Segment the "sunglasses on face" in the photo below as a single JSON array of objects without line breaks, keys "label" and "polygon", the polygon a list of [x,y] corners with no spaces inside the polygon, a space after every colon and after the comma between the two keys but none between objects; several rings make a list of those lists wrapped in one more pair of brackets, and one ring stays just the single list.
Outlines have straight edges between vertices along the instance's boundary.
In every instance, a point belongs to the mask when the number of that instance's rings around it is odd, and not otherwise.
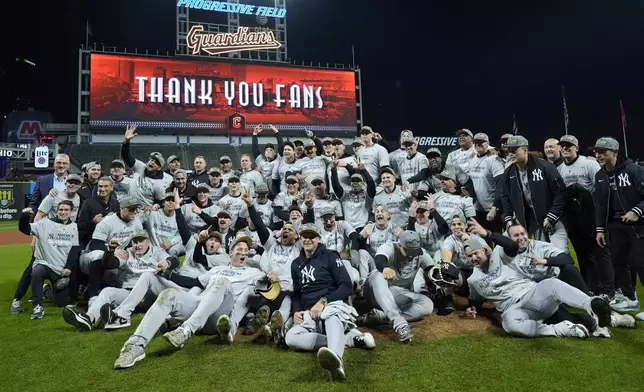
[{"label": "sunglasses on face", "polygon": [[475,141],[474,144],[476,146],[481,146],[485,143],[487,142],[481,141]]},{"label": "sunglasses on face", "polygon": [[305,239],[312,240],[316,238],[317,238],[317,236],[313,234],[305,233],[303,234],[300,235],[300,236]]},{"label": "sunglasses on face", "polygon": [[507,149],[509,154],[510,153],[515,154],[517,152],[518,148],[519,147],[508,147]]},{"label": "sunglasses on face", "polygon": [[574,145],[565,143],[563,143],[559,145],[562,147],[560,148],[565,149],[569,149],[573,147],[574,147]]},{"label": "sunglasses on face", "polygon": [[218,177],[222,175],[219,173],[210,173],[209,176],[214,177]]},{"label": "sunglasses on face", "polygon": [[220,161],[220,164],[227,164],[231,163],[231,161],[223,160],[225,161]]},{"label": "sunglasses on face", "polygon": [[70,180],[72,181],[67,181],[67,184],[72,185],[81,185],[81,182],[74,180]]}]

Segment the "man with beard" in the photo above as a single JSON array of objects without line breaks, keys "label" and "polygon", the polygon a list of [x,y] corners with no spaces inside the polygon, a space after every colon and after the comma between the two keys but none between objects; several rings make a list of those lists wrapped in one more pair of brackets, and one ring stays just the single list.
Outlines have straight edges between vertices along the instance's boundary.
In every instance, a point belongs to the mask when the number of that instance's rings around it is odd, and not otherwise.
[{"label": "man with beard", "polygon": [[220,211],[216,216],[215,222],[209,230],[219,233],[227,254],[235,240],[237,231],[235,227],[231,225],[231,216],[225,211]]},{"label": "man with beard", "polygon": [[438,178],[438,174],[443,171],[444,166],[442,160],[442,152],[437,148],[433,147],[428,149],[425,155],[428,161],[428,167],[422,170],[415,175],[402,182],[402,185],[409,189],[410,184],[420,183],[417,187],[418,195],[418,199],[422,200],[426,194],[432,194],[440,191],[440,181]]},{"label": "man with beard", "polygon": [[595,239],[594,221],[595,211],[593,196],[595,185],[595,175],[601,169],[598,163],[578,155],[579,145],[577,138],[571,135],[565,135],[559,141],[564,161],[558,168],[568,192],[568,200],[566,212],[568,233],[576,254],[582,276],[590,289],[598,295],[605,295],[612,300],[615,294],[613,265],[611,263],[609,250],[598,245]]},{"label": "man with beard", "polygon": [[[351,176],[351,190],[345,193],[339,181],[337,168],[339,161],[334,159],[331,163],[332,168],[331,175],[331,182],[332,188],[337,190],[335,194],[340,201],[344,215],[344,219],[358,232],[362,231],[369,220],[370,213],[372,209],[372,203],[376,193],[376,184],[365,169],[363,164],[358,164],[358,170],[362,173],[356,173]],[[363,187],[366,181],[366,189]]]},{"label": "man with beard", "polygon": [[513,164],[513,156],[511,157],[508,151],[507,146],[507,140],[514,135],[510,134],[503,134],[499,142],[500,148],[498,149],[499,157],[503,159],[504,163],[504,167],[507,168],[512,162]]},{"label": "man with beard", "polygon": [[255,198],[253,204],[255,208],[260,215],[264,223],[267,227],[272,228],[275,222],[279,219],[274,213],[273,206],[272,202],[268,198],[268,192],[269,194],[268,186],[264,183],[259,183],[255,188]]},{"label": "man with beard", "polygon": [[142,231],[143,227],[141,222],[137,215],[140,208],[140,202],[135,198],[129,196],[120,201],[120,210],[118,213],[104,217],[97,223],[92,235],[91,239],[84,252],[80,257],[79,267],[82,273],[89,275],[87,292],[89,296],[90,306],[98,295],[101,285],[101,281],[106,278],[110,279],[115,271],[108,271],[105,277],[105,270],[110,270],[113,268],[107,268],[103,261],[106,251],[118,249],[126,249],[130,242],[132,234],[137,231]]},{"label": "man with beard", "polygon": [[210,197],[213,203],[217,204],[221,198],[229,193],[228,187],[224,183],[222,178],[221,171],[219,168],[214,167],[208,170],[209,179],[208,184],[210,185],[211,191]]},{"label": "man with beard", "polygon": [[[332,157],[338,161],[337,170],[338,168],[338,179],[345,193],[351,191],[350,177],[353,173],[353,167],[357,165],[356,157],[350,155],[345,151],[346,147],[341,139],[335,138],[332,143],[334,150]],[[331,165],[327,165],[327,177],[331,178]],[[335,189],[331,189],[332,193],[335,193]]]},{"label": "man with beard", "polygon": [[143,212],[140,216],[141,221],[149,236],[149,240],[151,244],[164,250],[171,256],[178,257],[185,254],[186,250],[182,244],[181,237],[178,230],[177,219],[175,216],[175,209],[180,207],[175,205],[175,192],[167,193],[164,202],[163,209],[155,209]]},{"label": "man with beard", "polygon": [[[275,238],[264,224],[253,204],[250,194],[246,193],[243,199],[247,206],[250,219],[255,227],[264,251],[260,260],[260,266],[272,283],[279,283],[282,293],[272,304],[272,308],[279,308],[271,314],[271,325],[274,343],[279,347],[283,342],[283,334],[282,327],[285,321],[289,319],[291,308],[291,301],[290,294],[293,289],[293,283],[291,275],[291,262],[298,257],[302,247],[297,240],[298,235],[293,225],[286,223]],[[312,202],[309,198],[307,209],[313,208]]]},{"label": "man with beard", "polygon": [[81,199],[78,193],[81,188],[81,177],[77,174],[68,174],[66,182],[66,190],[62,191],[58,191],[54,188],[50,191],[50,195],[46,196],[38,207],[38,212],[33,221],[39,221],[42,219],[47,218],[51,219],[56,218],[59,203],[64,200],[71,201],[73,208],[70,218],[72,222],[76,222],[80,207]]},{"label": "man with beard", "polygon": [[305,192],[300,191],[300,186],[297,178],[295,175],[289,174],[286,179],[286,192],[280,192],[275,198],[273,204],[274,214],[280,219],[284,221],[288,221],[288,210],[291,205],[298,205],[302,210],[306,210],[304,204]]},{"label": "man with beard", "polygon": [[473,133],[468,129],[459,129],[456,133],[457,138],[458,136],[459,149],[449,153],[444,165],[452,165],[460,167],[463,171],[468,172],[469,160],[476,155],[476,152],[473,143]]},{"label": "man with beard", "polygon": [[[324,178],[326,174],[327,164],[328,158],[320,156],[318,156],[318,148],[317,143],[321,144],[319,140],[317,138],[313,139],[307,139],[303,142],[304,152],[305,156],[301,157],[300,160],[301,176],[304,184],[303,188],[306,189],[310,187],[311,181],[315,178]],[[313,136],[311,130],[306,132],[311,132],[310,135]]]},{"label": "man with beard", "polygon": [[365,146],[359,150],[361,151],[356,155],[364,165],[367,171],[376,182],[380,182],[379,179],[380,170],[385,167],[389,167],[389,154],[386,148],[374,141],[374,132],[370,126],[363,126],[360,131],[360,137]]},{"label": "man with beard", "polygon": [[380,246],[387,242],[397,241],[397,237],[395,233],[396,228],[391,222],[391,217],[385,205],[376,205],[374,212],[375,222],[367,224],[364,229],[360,233],[364,240],[365,239],[368,245],[367,249],[371,256],[375,257],[376,252]]},{"label": "man with beard", "polygon": [[456,167],[446,165],[444,169],[439,175],[440,184],[441,190],[432,196],[434,200],[436,209],[443,219],[449,224],[454,216],[458,215],[464,223],[470,218],[475,218],[476,214],[472,198],[462,194],[460,184],[457,173],[459,169]]},{"label": "man with beard", "polygon": [[405,231],[400,234],[399,244],[387,243],[378,248],[375,260],[377,270],[369,274],[364,291],[367,302],[374,308],[355,321],[359,325],[372,325],[391,324],[400,342],[409,343],[414,337],[408,322],[419,321],[432,314],[433,308],[433,303],[427,296],[414,292],[414,281],[420,269],[425,275],[435,263],[431,256],[424,251],[421,245],[419,234],[412,231]]},{"label": "man with beard", "polygon": [[622,296],[616,295],[610,306],[615,310],[620,311],[638,310],[640,305],[635,293],[635,285],[638,274],[640,282],[644,283],[644,221],[641,217],[644,211],[644,168],[619,155],[619,144],[615,139],[608,137],[601,137],[595,144],[595,154],[602,169],[595,174],[595,187],[594,196],[596,203],[595,217],[596,221],[596,240],[600,247],[610,246],[612,262],[614,267],[616,284],[622,290]]},{"label": "man with beard", "polygon": [[208,182],[208,175],[206,172],[206,161],[203,155],[199,155],[194,158],[193,166],[194,170],[190,175],[188,179],[189,183],[196,187],[199,184]]},{"label": "man with beard", "polygon": [[501,232],[502,225],[497,209],[494,205],[497,189],[501,186],[504,170],[503,161],[495,155],[489,145],[489,138],[487,134],[482,133],[478,133],[473,137],[476,154],[470,161],[468,174],[472,180],[476,198],[475,208],[477,221],[487,228],[494,232]]},{"label": "man with beard", "polygon": [[220,163],[221,175],[223,183],[227,186],[229,177],[235,173],[232,170],[232,161],[230,157],[228,156],[222,156],[220,159]]},{"label": "man with beard", "polygon": [[[359,271],[361,280],[365,280],[369,270],[368,265],[361,265],[361,260],[359,252],[360,248],[359,235],[351,225],[345,221],[336,221],[335,213],[332,208],[326,207],[321,210],[320,215],[320,219],[315,222],[318,228],[318,232],[321,238],[321,242],[328,250],[340,253],[350,244],[351,265]],[[348,239],[349,243],[345,243]]]},{"label": "man with beard", "polygon": [[240,181],[243,189],[247,190],[253,195],[257,186],[261,184],[265,184],[264,178],[260,172],[253,170],[252,165],[252,160],[250,154],[242,154],[240,164],[241,162],[241,173],[239,176]]},{"label": "man with beard", "polygon": [[[169,256],[163,249],[150,244],[147,231],[141,230],[133,233],[131,238],[132,246],[128,249],[109,250],[104,262],[107,269],[119,269],[119,287],[108,287],[103,289],[97,298],[89,307],[87,313],[80,312],[71,307],[66,307],[63,312],[63,320],[80,331],[89,331],[94,329],[100,318],[106,326],[110,323],[110,329],[124,328],[130,326],[129,317],[117,321],[112,317],[111,305],[119,305],[126,300],[139,279],[145,273],[163,273],[167,270],[176,268],[179,264],[178,258]],[[145,304],[136,304],[145,306]]]},{"label": "man with beard", "polygon": [[[403,147],[405,148],[406,154],[405,159],[400,164],[398,172],[400,176],[401,181],[407,181],[407,180],[423,170],[428,168],[429,164],[425,155],[417,153],[417,146],[416,141],[413,137],[410,137],[402,139]],[[418,186],[414,184],[409,189],[416,192]]]},{"label": "man with beard", "polygon": [[514,163],[505,170],[501,197],[503,205],[504,222],[507,228],[515,220],[523,226],[527,228],[530,235],[534,235],[536,239],[552,243],[564,252],[568,252],[568,237],[565,227],[560,220],[564,212],[566,200],[566,188],[560,175],[555,166],[547,161],[531,157],[528,152],[528,140],[521,136],[514,136],[508,139],[507,146],[510,153],[515,154]]},{"label": "man with beard", "polygon": [[550,138],[545,141],[544,146],[544,152],[547,160],[557,166],[561,165],[565,159],[561,155],[561,147],[558,140],[554,138]]},{"label": "man with beard", "polygon": [[313,187],[314,203],[313,201],[314,215],[316,220],[320,220],[321,216],[321,211],[326,208],[330,208],[334,210],[337,219],[344,220],[342,206],[339,200],[337,200],[335,196],[327,193],[326,184],[322,178],[318,177],[312,180],[311,184]]},{"label": "man with beard", "polygon": [[381,186],[377,188],[374,200],[374,205],[384,205],[391,216],[391,222],[395,228],[404,227],[407,222],[407,212],[411,204],[412,198],[410,192],[402,189],[395,182],[395,174],[391,168],[386,167],[380,170]]},{"label": "man with beard", "polygon": [[272,193],[276,195],[286,191],[286,174],[289,172],[293,173],[301,171],[300,163],[296,160],[295,151],[295,146],[291,141],[284,143],[283,152],[283,158],[275,165],[273,169],[271,185]]},{"label": "man with beard", "polygon": [[360,332],[355,326],[354,320],[357,313],[355,309],[347,304],[352,291],[352,284],[344,264],[335,253],[329,251],[321,244],[315,225],[307,225],[300,230],[300,241],[301,253],[291,264],[291,278],[293,282],[293,303],[294,325],[286,335],[286,344],[294,350],[307,351],[317,350],[317,357],[321,367],[328,371],[331,381],[346,381],[342,359],[345,347],[354,347],[366,349],[375,349],[375,341],[371,334]]},{"label": "man with beard", "polygon": [[80,190],[78,192],[82,202],[93,197],[96,193],[97,189],[98,181],[102,174],[101,165],[97,162],[91,162],[87,164],[87,178],[83,183]]},{"label": "man with beard", "polygon": [[150,206],[163,200],[165,193],[166,184],[162,170],[165,163],[163,156],[157,152],[153,152],[150,156],[147,164],[134,158],[130,153],[130,142],[137,136],[136,129],[136,125],[128,125],[126,129],[125,138],[121,148],[121,156],[124,162],[134,170],[133,181],[130,187],[131,192],[130,196],[134,197],[144,206]]},{"label": "man with beard", "polygon": [[115,192],[116,196],[119,201],[130,194],[131,190],[130,190],[133,180],[129,177],[125,176],[125,163],[121,160],[116,159],[111,162],[110,175],[111,179],[113,183],[113,191]]},{"label": "man with beard", "polygon": [[245,191],[242,191],[240,183],[240,178],[235,175],[231,175],[228,180],[228,187],[229,193],[218,201],[218,206],[222,209],[230,214],[232,221],[231,225],[236,227],[238,219],[244,220],[248,215],[247,208],[242,196]]},{"label": "man with beard", "polygon": [[251,240],[247,237],[238,238],[231,248],[231,263],[227,266],[216,267],[197,278],[189,278],[173,274],[171,280],[183,287],[197,287],[203,290],[199,295],[173,288],[164,289],[146,314],[133,335],[128,338],[114,364],[114,369],[124,369],[132,367],[135,363],[145,358],[145,348],[169,316],[182,324],[178,328],[163,335],[164,339],[175,348],[182,348],[192,336],[198,333],[218,336],[221,343],[232,344],[239,321],[246,315],[248,294],[253,290],[258,281],[266,277],[261,271],[245,266]]},{"label": "man with beard", "polygon": [[[263,130],[262,124],[258,124],[253,131],[252,144],[252,151],[255,158],[255,163],[267,184],[270,184],[274,167],[279,161],[279,156],[276,152],[275,146],[271,143],[267,143],[264,145],[263,152],[260,152],[258,141],[258,134],[262,132]],[[277,128],[270,124],[269,127],[273,132],[277,140],[277,151],[283,151],[284,142]]]},{"label": "man with beard", "polygon": [[[44,315],[43,299],[45,295],[43,282],[47,279],[54,285],[58,281],[71,275],[79,253],[79,240],[77,224],[72,222],[70,218],[73,207],[72,201],[64,200],[57,205],[57,214],[55,218],[46,219],[30,224],[29,220],[33,212],[30,207],[23,209],[19,222],[19,230],[26,235],[32,235],[37,239],[34,254],[34,261],[31,270],[32,310],[31,319],[41,319]],[[50,298],[59,306],[67,305],[69,298],[68,285],[65,289],[51,292]],[[25,293],[17,294],[11,302],[11,313],[19,313],[23,311],[19,301]]]},{"label": "man with beard", "polygon": [[54,173],[39,177],[36,181],[30,198],[29,205],[32,209],[34,214],[36,213],[38,207],[42,201],[49,193],[52,188],[61,191],[66,190],[66,178],[69,173],[70,160],[68,155],[64,154],[59,154],[55,157],[54,164]]},{"label": "man with beard", "polygon": [[187,204],[192,202],[196,198],[197,192],[197,188],[192,184],[188,182],[188,177],[185,171],[181,169],[179,169],[174,172],[174,178],[172,184],[167,188],[166,192],[174,192],[175,188],[178,191],[181,198],[181,205]]},{"label": "man with beard", "polygon": [[191,204],[184,204],[181,208],[187,224],[192,233],[196,233],[206,228],[215,223],[215,219],[213,217],[222,210],[218,205],[213,204],[210,198],[211,190],[207,184],[199,184],[197,187],[197,193]]},{"label": "man with beard", "polygon": [[402,164],[408,155],[406,148],[404,145],[403,140],[408,139],[414,139],[413,133],[409,130],[403,130],[400,136],[399,140],[399,144],[400,148],[390,153],[389,156],[390,167],[397,173],[400,173],[401,171]]}]

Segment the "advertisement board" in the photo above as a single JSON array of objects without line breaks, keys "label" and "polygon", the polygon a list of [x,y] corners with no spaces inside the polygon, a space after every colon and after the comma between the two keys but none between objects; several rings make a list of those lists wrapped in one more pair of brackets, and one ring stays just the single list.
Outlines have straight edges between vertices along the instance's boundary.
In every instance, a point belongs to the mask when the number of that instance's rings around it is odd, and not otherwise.
[{"label": "advertisement board", "polygon": [[[16,183],[0,182],[0,221],[12,221],[18,219],[25,204],[24,195],[24,191],[25,183]],[[26,184],[27,187],[30,184]]]},{"label": "advertisement board", "polygon": [[[354,71],[255,64],[220,61],[142,57],[101,54],[92,54],[90,69],[90,125],[95,129],[118,128],[118,133],[129,123],[138,124],[140,134],[147,128],[154,128],[154,133],[178,134],[182,133],[199,134],[248,134],[259,123],[276,125],[281,131],[301,131],[305,127],[313,131],[322,131],[326,133],[353,133],[357,130],[356,76]],[[233,115],[244,120],[229,121]],[[237,127],[229,127],[233,122]]]}]

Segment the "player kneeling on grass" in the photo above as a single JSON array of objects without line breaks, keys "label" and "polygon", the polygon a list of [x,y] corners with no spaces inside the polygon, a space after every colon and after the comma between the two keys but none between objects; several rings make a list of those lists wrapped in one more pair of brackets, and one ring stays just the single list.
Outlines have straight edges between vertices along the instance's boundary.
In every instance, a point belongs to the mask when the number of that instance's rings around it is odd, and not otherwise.
[{"label": "player kneeling on grass", "polygon": [[191,278],[171,273],[170,280],[186,288],[196,286],[204,290],[199,295],[172,288],[163,291],[145,315],[135,332],[125,343],[114,365],[115,369],[128,368],[146,357],[144,349],[169,316],[183,324],[162,336],[174,347],[181,348],[197,332],[208,335],[218,334],[222,342],[231,344],[239,322],[247,312],[247,297],[253,292],[258,281],[266,276],[261,270],[246,266],[246,259],[253,240],[248,237],[238,237],[230,248],[231,264],[227,266],[216,266],[197,278]]},{"label": "player kneeling on grass", "polygon": [[335,253],[328,250],[320,242],[320,236],[314,224],[306,224],[300,231],[300,242],[303,249],[299,256],[291,264],[291,272],[294,286],[292,304],[295,324],[286,333],[286,344],[292,349],[306,351],[318,350],[317,357],[322,367],[327,370],[332,381],[346,381],[344,370],[342,358],[345,347],[355,347],[369,349],[375,348],[375,340],[371,334],[360,332],[355,326],[356,309],[346,304],[353,291],[353,285],[344,264]]},{"label": "player kneeling on grass", "polygon": [[[140,230],[132,234],[132,247],[128,249],[118,249],[105,255],[104,263],[108,269],[119,269],[118,279],[122,288],[108,287],[104,288],[93,302],[86,313],[82,313],[70,307],[65,308],[63,312],[64,321],[81,331],[88,331],[92,329],[100,318],[105,325],[105,329],[116,329],[130,326],[130,315],[136,306],[148,307],[151,301],[144,301],[145,294],[149,292],[152,296],[152,301],[162,289],[160,285],[152,284],[150,278],[146,273],[157,274],[177,267],[179,263],[177,258],[169,256],[164,249],[151,245],[146,231]],[[149,287],[142,296],[137,295],[129,297],[140,279],[145,279],[146,283],[139,286],[139,290]],[[116,316],[111,308],[112,304],[123,305]]]},{"label": "player kneeling on grass", "polygon": [[[72,201],[64,200],[57,205],[56,218],[44,219],[34,223],[28,223],[33,212],[30,207],[23,210],[19,222],[19,230],[26,235],[32,235],[37,239],[34,251],[34,260],[31,275],[32,305],[33,307],[31,319],[41,319],[44,315],[43,299],[46,293],[59,307],[67,304],[69,299],[68,283],[70,274],[76,264],[80,253],[78,228],[76,223],[72,222],[70,218],[74,207]],[[52,283],[54,288],[45,293],[43,284],[46,279]],[[18,299],[13,299],[11,307],[13,312],[14,307],[22,309]],[[18,300],[17,306],[13,303]]]},{"label": "player kneeling on grass", "polygon": [[[558,279],[550,278],[535,282],[507,264],[511,262],[511,257],[504,256],[508,253],[516,253],[518,245],[509,238],[493,234],[490,239],[499,245],[492,251],[489,247],[471,239],[465,242],[464,249],[474,267],[472,274],[468,279],[470,291],[470,304],[481,304],[483,299],[491,301],[502,314],[502,327],[508,334],[527,337],[549,336],[587,338],[595,329],[609,326],[611,322],[611,310],[607,300],[601,297],[590,297],[581,291]],[[564,321],[551,325],[544,324],[544,320],[550,318],[557,310],[562,303],[570,307],[587,311],[593,320],[593,331],[589,331],[585,325]],[[474,314],[469,307],[469,314]]]},{"label": "player kneeling on grass", "polygon": [[433,259],[422,247],[419,233],[412,231],[405,231],[400,234],[399,244],[388,242],[379,247],[375,258],[375,262],[377,270],[370,273],[364,288],[365,299],[374,308],[359,318],[358,323],[376,325],[386,323],[392,323],[399,340],[404,343],[410,342],[414,336],[408,322],[421,320],[433,312],[433,303],[427,296],[414,292],[414,281],[419,270],[422,269],[425,275],[435,264]]}]

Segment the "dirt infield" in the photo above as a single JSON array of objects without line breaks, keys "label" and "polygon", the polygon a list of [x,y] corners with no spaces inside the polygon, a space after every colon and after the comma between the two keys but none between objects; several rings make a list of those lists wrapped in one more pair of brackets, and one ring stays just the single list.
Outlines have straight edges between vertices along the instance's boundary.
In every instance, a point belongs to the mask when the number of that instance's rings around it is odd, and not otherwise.
[{"label": "dirt infield", "polygon": [[31,243],[32,237],[25,235],[17,230],[8,230],[0,232],[0,245],[26,244]]}]

